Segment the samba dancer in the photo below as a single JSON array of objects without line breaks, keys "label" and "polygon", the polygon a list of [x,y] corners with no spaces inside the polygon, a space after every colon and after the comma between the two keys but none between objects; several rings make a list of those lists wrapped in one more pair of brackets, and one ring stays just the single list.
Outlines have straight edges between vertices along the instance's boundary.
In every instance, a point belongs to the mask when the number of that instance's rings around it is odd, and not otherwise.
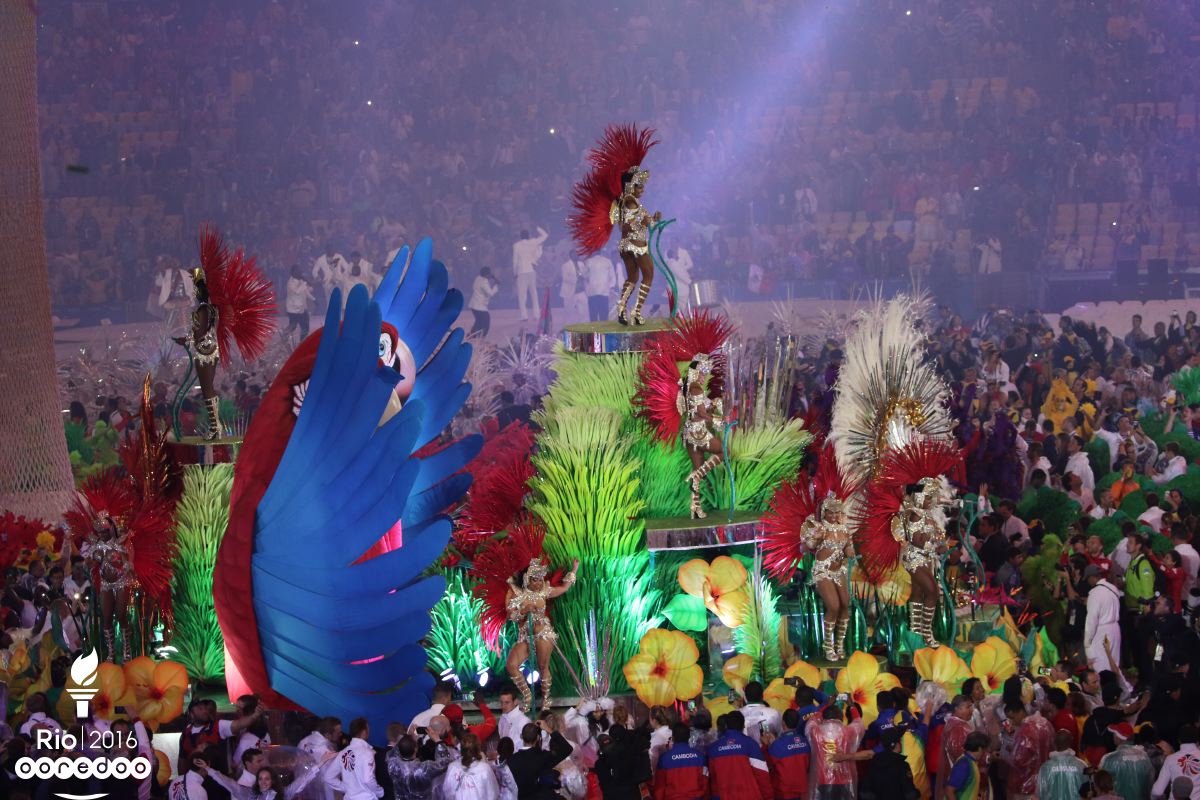
[{"label": "samba dancer", "polygon": [[532,692],[520,668],[529,656],[530,642],[534,642],[536,665],[540,677],[543,702],[548,702],[551,692],[550,658],[557,642],[558,636],[547,614],[547,602],[566,593],[575,583],[579,560],[574,561],[571,571],[566,574],[560,586],[552,586],[546,578],[550,568],[540,556],[532,559],[527,568],[509,579],[505,603],[508,619],[517,624],[518,636],[506,660],[506,670],[521,693],[523,710],[528,712],[532,702]]},{"label": "samba dancer", "polygon": [[926,477],[916,484],[908,486],[899,512],[891,520],[892,535],[901,547],[900,559],[904,569],[910,573],[912,587],[909,610],[911,630],[919,635],[927,646],[935,649],[940,646],[932,631],[932,623],[939,596],[936,575],[941,565],[941,557],[946,551],[945,516],[941,509],[942,487],[940,478]]},{"label": "samba dancer", "polygon": [[707,517],[702,505],[699,490],[703,478],[714,468],[722,462],[723,442],[721,431],[724,424],[723,402],[720,395],[713,397],[707,385],[715,364],[708,353],[699,353],[694,355],[685,375],[679,382],[680,391],[677,400],[677,408],[683,419],[682,431],[685,446],[694,469],[685,479],[691,489],[690,513],[693,520]]},{"label": "samba dancer", "polygon": [[814,557],[811,572],[811,577],[825,607],[825,613],[822,624],[825,657],[830,661],[840,661],[845,658],[844,641],[847,633],[850,611],[850,599],[848,590],[849,560],[854,556],[851,529],[845,518],[843,501],[832,494],[821,503],[817,512],[804,521],[800,532],[802,543]]}]

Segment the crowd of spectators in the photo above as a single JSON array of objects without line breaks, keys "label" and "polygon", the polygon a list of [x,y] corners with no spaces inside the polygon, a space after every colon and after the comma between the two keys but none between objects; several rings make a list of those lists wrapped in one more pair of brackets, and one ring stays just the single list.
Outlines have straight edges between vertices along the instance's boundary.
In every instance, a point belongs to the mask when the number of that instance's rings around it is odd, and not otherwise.
[{"label": "crowd of spectators", "polygon": [[[717,14],[697,0],[609,8],[581,2],[435,6],[369,2],[347,9],[328,0],[254,4],[112,1],[48,5],[40,10],[39,62],[46,219],[55,303],[70,307],[123,304],[131,315],[154,309],[164,272],[193,258],[195,230],[210,219],[258,256],[282,291],[294,264],[307,268],[327,248],[381,265],[400,243],[432,234],[461,287],[487,266],[498,274],[503,303],[516,291],[507,253],[519,230],[544,226],[555,252],[567,252],[563,227],[570,184],[581,172],[581,154],[606,123],[632,119],[657,127],[663,143],[651,155],[650,202],[681,221],[672,239],[692,250],[698,275],[744,284],[752,264],[769,276],[757,290],[851,273],[873,278],[903,274],[912,266],[937,272],[1033,270],[1044,257],[1069,269],[1088,266],[1101,239],[1165,244],[1164,226],[1195,205],[1195,6],[1184,2],[951,3],[935,0],[906,2],[782,3],[745,0]],[[1116,220],[1076,219],[1052,229],[1055,202],[1120,203]],[[1175,237],[1171,256],[1188,257],[1186,236]]]}]

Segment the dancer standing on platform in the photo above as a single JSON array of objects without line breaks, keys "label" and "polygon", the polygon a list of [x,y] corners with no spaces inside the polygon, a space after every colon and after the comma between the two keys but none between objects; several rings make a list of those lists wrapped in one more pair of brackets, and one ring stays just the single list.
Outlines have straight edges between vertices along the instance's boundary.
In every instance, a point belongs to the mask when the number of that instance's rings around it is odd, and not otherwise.
[{"label": "dancer standing on platform", "polygon": [[561,585],[553,587],[547,579],[548,564],[539,556],[532,559],[526,569],[508,580],[509,588],[505,603],[509,620],[517,624],[518,637],[507,658],[506,671],[521,691],[525,710],[531,705],[532,693],[519,668],[528,660],[531,641],[534,647],[544,703],[549,700],[551,692],[550,658],[557,642],[558,636],[547,614],[547,602],[564,594],[574,585],[579,564],[578,559],[574,562],[572,570],[565,575]]},{"label": "dancer standing on platform", "polygon": [[919,483],[908,486],[899,513],[893,516],[890,524],[893,537],[901,545],[901,563],[911,576],[912,588],[910,602],[910,628],[921,637],[927,646],[936,649],[939,645],[932,632],[932,623],[939,595],[936,576],[940,568],[941,558],[946,550],[945,517],[941,511],[942,491],[938,478],[923,478]]},{"label": "dancer standing on platform", "polygon": [[231,342],[236,344],[243,359],[249,362],[259,357],[275,330],[275,296],[271,283],[256,266],[254,257],[246,257],[241,249],[230,253],[217,230],[206,227],[201,231],[200,250],[200,266],[192,270],[193,286],[196,305],[191,317],[191,328],[187,337],[178,337],[173,340],[191,352],[208,415],[208,428],[204,438],[210,440],[219,439],[222,429],[219,413],[220,397],[215,386],[217,363],[222,359],[228,365]]},{"label": "dancer standing on platform", "polygon": [[567,221],[580,255],[586,257],[595,254],[606,244],[615,225],[620,233],[618,252],[627,272],[618,303],[617,321],[624,325],[631,323],[626,307],[636,286],[638,295],[631,315],[633,325],[644,325],[642,308],[649,293],[654,271],[649,242],[650,227],[662,219],[661,212],[649,213],[641,201],[650,173],[641,166],[651,147],[657,144],[652,129],[640,129],[633,125],[615,125],[609,127],[597,144],[587,155],[593,169],[572,189],[572,200],[575,212]]}]

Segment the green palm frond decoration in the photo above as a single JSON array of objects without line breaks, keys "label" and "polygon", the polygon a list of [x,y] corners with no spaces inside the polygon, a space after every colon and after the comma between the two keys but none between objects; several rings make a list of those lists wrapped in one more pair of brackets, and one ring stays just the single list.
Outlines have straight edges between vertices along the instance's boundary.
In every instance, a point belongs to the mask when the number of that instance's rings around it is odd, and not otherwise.
[{"label": "green palm frond decoration", "polygon": [[169,643],[176,651],[169,656],[184,665],[192,679],[204,682],[218,681],[224,677],[224,642],[216,616],[213,598],[213,574],[219,545],[227,527],[234,469],[232,464],[219,464],[211,466],[192,465],[185,468],[183,494],[176,508],[177,547],[172,584],[175,629]]},{"label": "green palm frond decoration", "polygon": [[[796,473],[804,456],[804,451],[813,436],[803,428],[803,420],[791,420],[781,424],[768,424],[751,427],[743,431],[735,427],[729,442],[730,457],[737,490],[736,510],[765,511],[776,488],[783,480]],[[714,508],[727,508],[730,495],[727,472],[723,467],[714,470],[706,479],[702,490],[707,506]]]},{"label": "green palm frond decoration", "polygon": [[476,680],[478,675],[488,669],[500,676],[504,671],[504,656],[511,647],[516,634],[511,625],[502,630],[497,653],[490,650],[483,640],[480,624],[482,602],[472,594],[473,583],[462,568],[446,571],[446,592],[431,611],[431,629],[425,640],[428,657],[428,667],[434,674],[441,675],[449,671],[459,676],[465,683]]},{"label": "green palm frond decoration", "polygon": [[752,677],[765,684],[784,673],[779,645],[779,631],[781,620],[778,610],[775,592],[768,580],[756,568],[751,577],[750,598],[743,624],[734,630],[734,642],[738,653],[749,655],[753,660]]}]

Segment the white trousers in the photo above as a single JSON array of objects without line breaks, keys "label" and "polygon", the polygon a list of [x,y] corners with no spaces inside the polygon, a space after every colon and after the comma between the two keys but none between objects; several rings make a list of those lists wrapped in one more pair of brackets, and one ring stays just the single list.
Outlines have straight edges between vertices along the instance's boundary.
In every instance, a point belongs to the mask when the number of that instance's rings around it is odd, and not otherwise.
[{"label": "white trousers", "polygon": [[[535,272],[530,272],[516,275],[518,306],[521,320],[527,320],[529,316],[528,310],[531,308],[535,317],[539,315],[540,310],[539,306]],[[529,304],[527,309],[526,298]]]}]

